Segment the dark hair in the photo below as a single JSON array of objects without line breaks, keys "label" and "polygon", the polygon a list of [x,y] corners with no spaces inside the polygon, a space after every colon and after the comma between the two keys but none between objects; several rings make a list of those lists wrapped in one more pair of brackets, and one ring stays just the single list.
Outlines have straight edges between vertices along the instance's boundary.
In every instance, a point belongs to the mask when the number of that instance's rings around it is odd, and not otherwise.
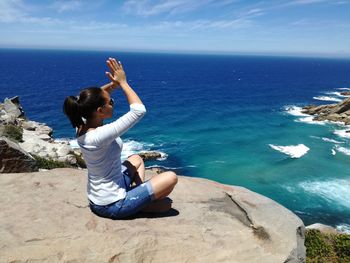
[{"label": "dark hair", "polygon": [[93,114],[97,109],[97,108],[105,105],[105,99],[103,96],[103,90],[97,87],[92,87],[84,89],[80,92],[79,96],[75,97],[76,96],[70,96],[66,97],[65,102],[64,100],[63,110],[69,119],[73,127],[73,128],[78,127],[84,123],[83,118],[87,120],[91,118]]}]

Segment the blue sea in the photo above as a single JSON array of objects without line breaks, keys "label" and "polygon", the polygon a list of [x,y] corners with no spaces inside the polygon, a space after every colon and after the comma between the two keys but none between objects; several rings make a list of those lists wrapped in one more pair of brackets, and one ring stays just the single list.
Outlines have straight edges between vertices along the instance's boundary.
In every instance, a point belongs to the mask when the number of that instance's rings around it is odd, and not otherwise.
[{"label": "blue sea", "polygon": [[[130,84],[137,92],[147,107],[147,115],[136,126],[123,136],[125,155],[142,150],[156,150],[164,153],[162,160],[146,163],[150,167],[158,166],[173,170],[182,175],[206,178],[223,183],[242,186],[276,200],[297,214],[306,225],[319,222],[334,226],[345,231],[350,231],[350,133],[344,132],[350,128],[340,124],[312,121],[312,117],[301,114],[300,107],[311,104],[329,104],[347,98],[340,95],[340,91],[350,91],[350,60],[340,59],[253,56],[157,54],[79,51],[4,50],[0,51],[0,99],[18,95],[28,118],[45,123],[54,128],[54,138],[74,139],[74,131],[62,111],[62,104],[67,95],[77,95],[80,89],[91,86],[100,86],[107,82],[105,61],[110,55],[122,61]],[[116,101],[114,119],[128,110],[128,105],[120,89],[113,96]]]}]

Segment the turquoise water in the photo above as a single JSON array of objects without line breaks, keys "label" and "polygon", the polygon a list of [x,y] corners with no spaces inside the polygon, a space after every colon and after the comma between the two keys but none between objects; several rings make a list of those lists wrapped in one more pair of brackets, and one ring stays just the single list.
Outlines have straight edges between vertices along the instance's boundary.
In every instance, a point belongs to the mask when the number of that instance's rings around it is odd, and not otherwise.
[{"label": "turquoise water", "polygon": [[[138,93],[147,107],[147,113],[144,119],[124,136],[125,155],[142,150],[157,150],[165,153],[167,157],[155,162],[149,162],[147,166],[161,166],[184,175],[207,178],[223,183],[243,186],[276,200],[299,215],[306,224],[318,222],[346,228],[350,226],[350,145],[345,133],[338,135],[333,132],[347,128],[336,124],[310,122],[307,116],[298,116],[298,105],[333,103],[324,99],[338,100],[345,99],[338,92],[350,88],[350,60],[263,57],[148,54],[52,51],[17,51],[1,50],[0,55],[0,98],[19,95],[28,118],[46,123],[53,127],[55,138],[74,138],[74,132],[62,112],[62,104],[66,95],[77,95],[80,88],[93,85],[102,85],[106,80],[104,74],[105,68],[104,61],[109,56],[115,56],[123,62],[130,83]],[[301,146],[310,149],[298,159],[274,149],[269,146]],[[112,96],[116,99],[115,118],[127,110],[127,103],[119,90]],[[20,57],[22,64],[17,63]]]}]

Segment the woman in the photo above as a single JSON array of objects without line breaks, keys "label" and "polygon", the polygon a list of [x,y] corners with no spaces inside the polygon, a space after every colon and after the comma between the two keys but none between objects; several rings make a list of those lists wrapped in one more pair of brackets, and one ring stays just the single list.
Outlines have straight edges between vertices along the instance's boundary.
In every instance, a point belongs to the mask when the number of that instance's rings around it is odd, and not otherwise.
[{"label": "woman", "polygon": [[[88,169],[87,195],[90,202],[90,209],[98,216],[116,219],[127,217],[141,210],[151,211],[157,204],[161,211],[171,208],[169,202],[166,208],[158,205],[165,202],[160,201],[171,193],[177,182],[177,175],[172,172],[165,172],[153,177],[145,183],[145,166],[139,155],[131,155],[122,165],[121,160],[122,141],[119,137],[123,134],[141,119],[146,111],[145,107],[135,91],[128,85],[122,65],[113,58],[109,58],[106,62],[111,72],[105,72],[111,82],[100,88],[94,87],[82,90],[78,97],[70,96],[65,99],[64,106],[64,112],[71,122],[73,127],[77,129],[77,141],[80,147]],[[130,105],[130,111],[111,123],[103,125],[103,121],[113,116],[114,101],[109,94],[118,87],[122,89]]]}]

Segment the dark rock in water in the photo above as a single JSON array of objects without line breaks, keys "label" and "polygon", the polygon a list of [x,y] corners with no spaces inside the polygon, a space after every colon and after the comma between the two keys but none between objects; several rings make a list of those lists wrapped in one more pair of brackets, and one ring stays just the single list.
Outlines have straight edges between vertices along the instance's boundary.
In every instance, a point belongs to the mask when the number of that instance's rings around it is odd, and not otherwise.
[{"label": "dark rock in water", "polygon": [[350,98],[348,98],[337,104],[319,105],[320,106],[310,105],[303,108],[302,113],[310,114],[311,115],[316,115],[315,119],[313,120],[320,121],[324,121],[326,120],[334,122],[342,122],[349,126],[350,122]]},{"label": "dark rock in water", "polygon": [[138,153],[140,156],[144,161],[157,160],[157,159],[162,157],[161,153],[154,151],[152,152],[144,152]]},{"label": "dark rock in water", "polygon": [[0,137],[0,173],[12,173],[27,172],[31,172],[38,171],[38,168],[35,159],[29,154],[22,149],[20,147],[18,144],[4,137]]},{"label": "dark rock in water", "polygon": [[350,91],[345,91],[347,92],[341,92],[340,94],[344,96],[350,96]]}]

